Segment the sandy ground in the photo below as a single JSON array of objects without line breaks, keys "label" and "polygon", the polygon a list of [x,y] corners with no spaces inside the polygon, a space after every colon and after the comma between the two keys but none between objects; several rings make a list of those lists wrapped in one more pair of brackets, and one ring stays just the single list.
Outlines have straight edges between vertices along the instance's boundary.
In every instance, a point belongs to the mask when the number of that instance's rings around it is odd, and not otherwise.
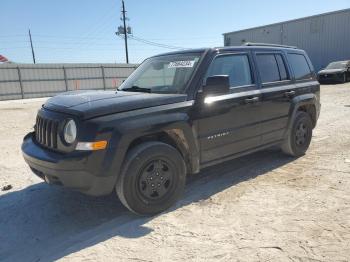
[{"label": "sandy ground", "polygon": [[43,103],[43,99],[4,102],[0,102],[0,187],[10,184],[14,187],[7,191],[0,191],[0,261],[50,261],[59,259],[77,261],[181,261],[185,260],[206,261],[350,261],[350,84],[322,86],[322,112],[310,149],[304,157],[293,159],[285,156],[275,149],[264,151],[204,170],[199,175],[190,176],[184,197],[169,211],[151,218],[140,218],[129,213],[120,203],[114,195],[101,198],[93,198],[58,187],[46,185],[32,174],[22,159],[20,148],[22,137],[32,129],[37,109]]}]

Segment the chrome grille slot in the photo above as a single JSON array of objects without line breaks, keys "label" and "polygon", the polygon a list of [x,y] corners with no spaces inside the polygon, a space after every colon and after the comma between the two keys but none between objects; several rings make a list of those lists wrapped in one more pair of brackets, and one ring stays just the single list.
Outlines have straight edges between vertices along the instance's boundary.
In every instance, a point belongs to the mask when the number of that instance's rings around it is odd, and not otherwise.
[{"label": "chrome grille slot", "polygon": [[38,115],[36,120],[35,131],[35,137],[37,142],[42,145],[49,148],[57,149],[58,124],[58,121],[52,120],[53,119],[42,118],[44,117]]}]

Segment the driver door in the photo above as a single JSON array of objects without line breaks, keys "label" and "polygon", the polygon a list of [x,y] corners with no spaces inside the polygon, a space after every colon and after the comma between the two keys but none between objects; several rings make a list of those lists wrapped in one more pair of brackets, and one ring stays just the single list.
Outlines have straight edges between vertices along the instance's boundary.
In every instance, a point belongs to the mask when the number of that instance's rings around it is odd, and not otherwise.
[{"label": "driver door", "polygon": [[261,101],[261,94],[258,88],[256,77],[254,73],[252,59],[250,52],[219,54],[213,60],[207,71],[205,79],[210,76],[217,75],[228,75],[230,80],[230,93],[217,96],[213,98],[206,98],[205,102],[200,110],[198,122],[198,136],[201,149],[201,164],[205,166],[213,162],[220,162],[258,147],[261,142],[261,125],[259,122],[262,116]]}]

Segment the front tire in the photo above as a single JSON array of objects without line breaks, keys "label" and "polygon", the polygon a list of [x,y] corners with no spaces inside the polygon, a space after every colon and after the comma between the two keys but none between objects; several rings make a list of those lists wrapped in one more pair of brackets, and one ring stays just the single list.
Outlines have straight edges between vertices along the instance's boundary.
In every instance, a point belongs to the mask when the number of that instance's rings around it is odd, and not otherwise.
[{"label": "front tire", "polygon": [[302,111],[298,111],[295,118],[291,129],[288,136],[284,142],[281,147],[283,152],[289,155],[295,157],[303,156],[309,147],[311,141],[313,125],[310,115]]},{"label": "front tire", "polygon": [[186,167],[181,154],[173,147],[167,144],[159,142],[146,142],[130,150],[127,155],[120,176],[116,185],[116,191],[119,198],[123,204],[131,211],[139,215],[151,215],[159,213],[171,207],[178,199],[181,195],[185,186],[186,174]]}]

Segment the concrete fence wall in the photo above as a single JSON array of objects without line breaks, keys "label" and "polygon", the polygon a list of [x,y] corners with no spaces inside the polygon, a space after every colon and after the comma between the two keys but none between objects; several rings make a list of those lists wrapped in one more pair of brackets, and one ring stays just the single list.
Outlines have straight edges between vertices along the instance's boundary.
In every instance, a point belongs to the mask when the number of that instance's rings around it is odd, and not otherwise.
[{"label": "concrete fence wall", "polygon": [[115,89],[134,71],[137,66],[136,64],[37,64],[33,65],[25,64],[0,64],[0,100],[20,99],[52,96],[63,92],[75,90],[82,90],[97,89],[102,90]]}]

